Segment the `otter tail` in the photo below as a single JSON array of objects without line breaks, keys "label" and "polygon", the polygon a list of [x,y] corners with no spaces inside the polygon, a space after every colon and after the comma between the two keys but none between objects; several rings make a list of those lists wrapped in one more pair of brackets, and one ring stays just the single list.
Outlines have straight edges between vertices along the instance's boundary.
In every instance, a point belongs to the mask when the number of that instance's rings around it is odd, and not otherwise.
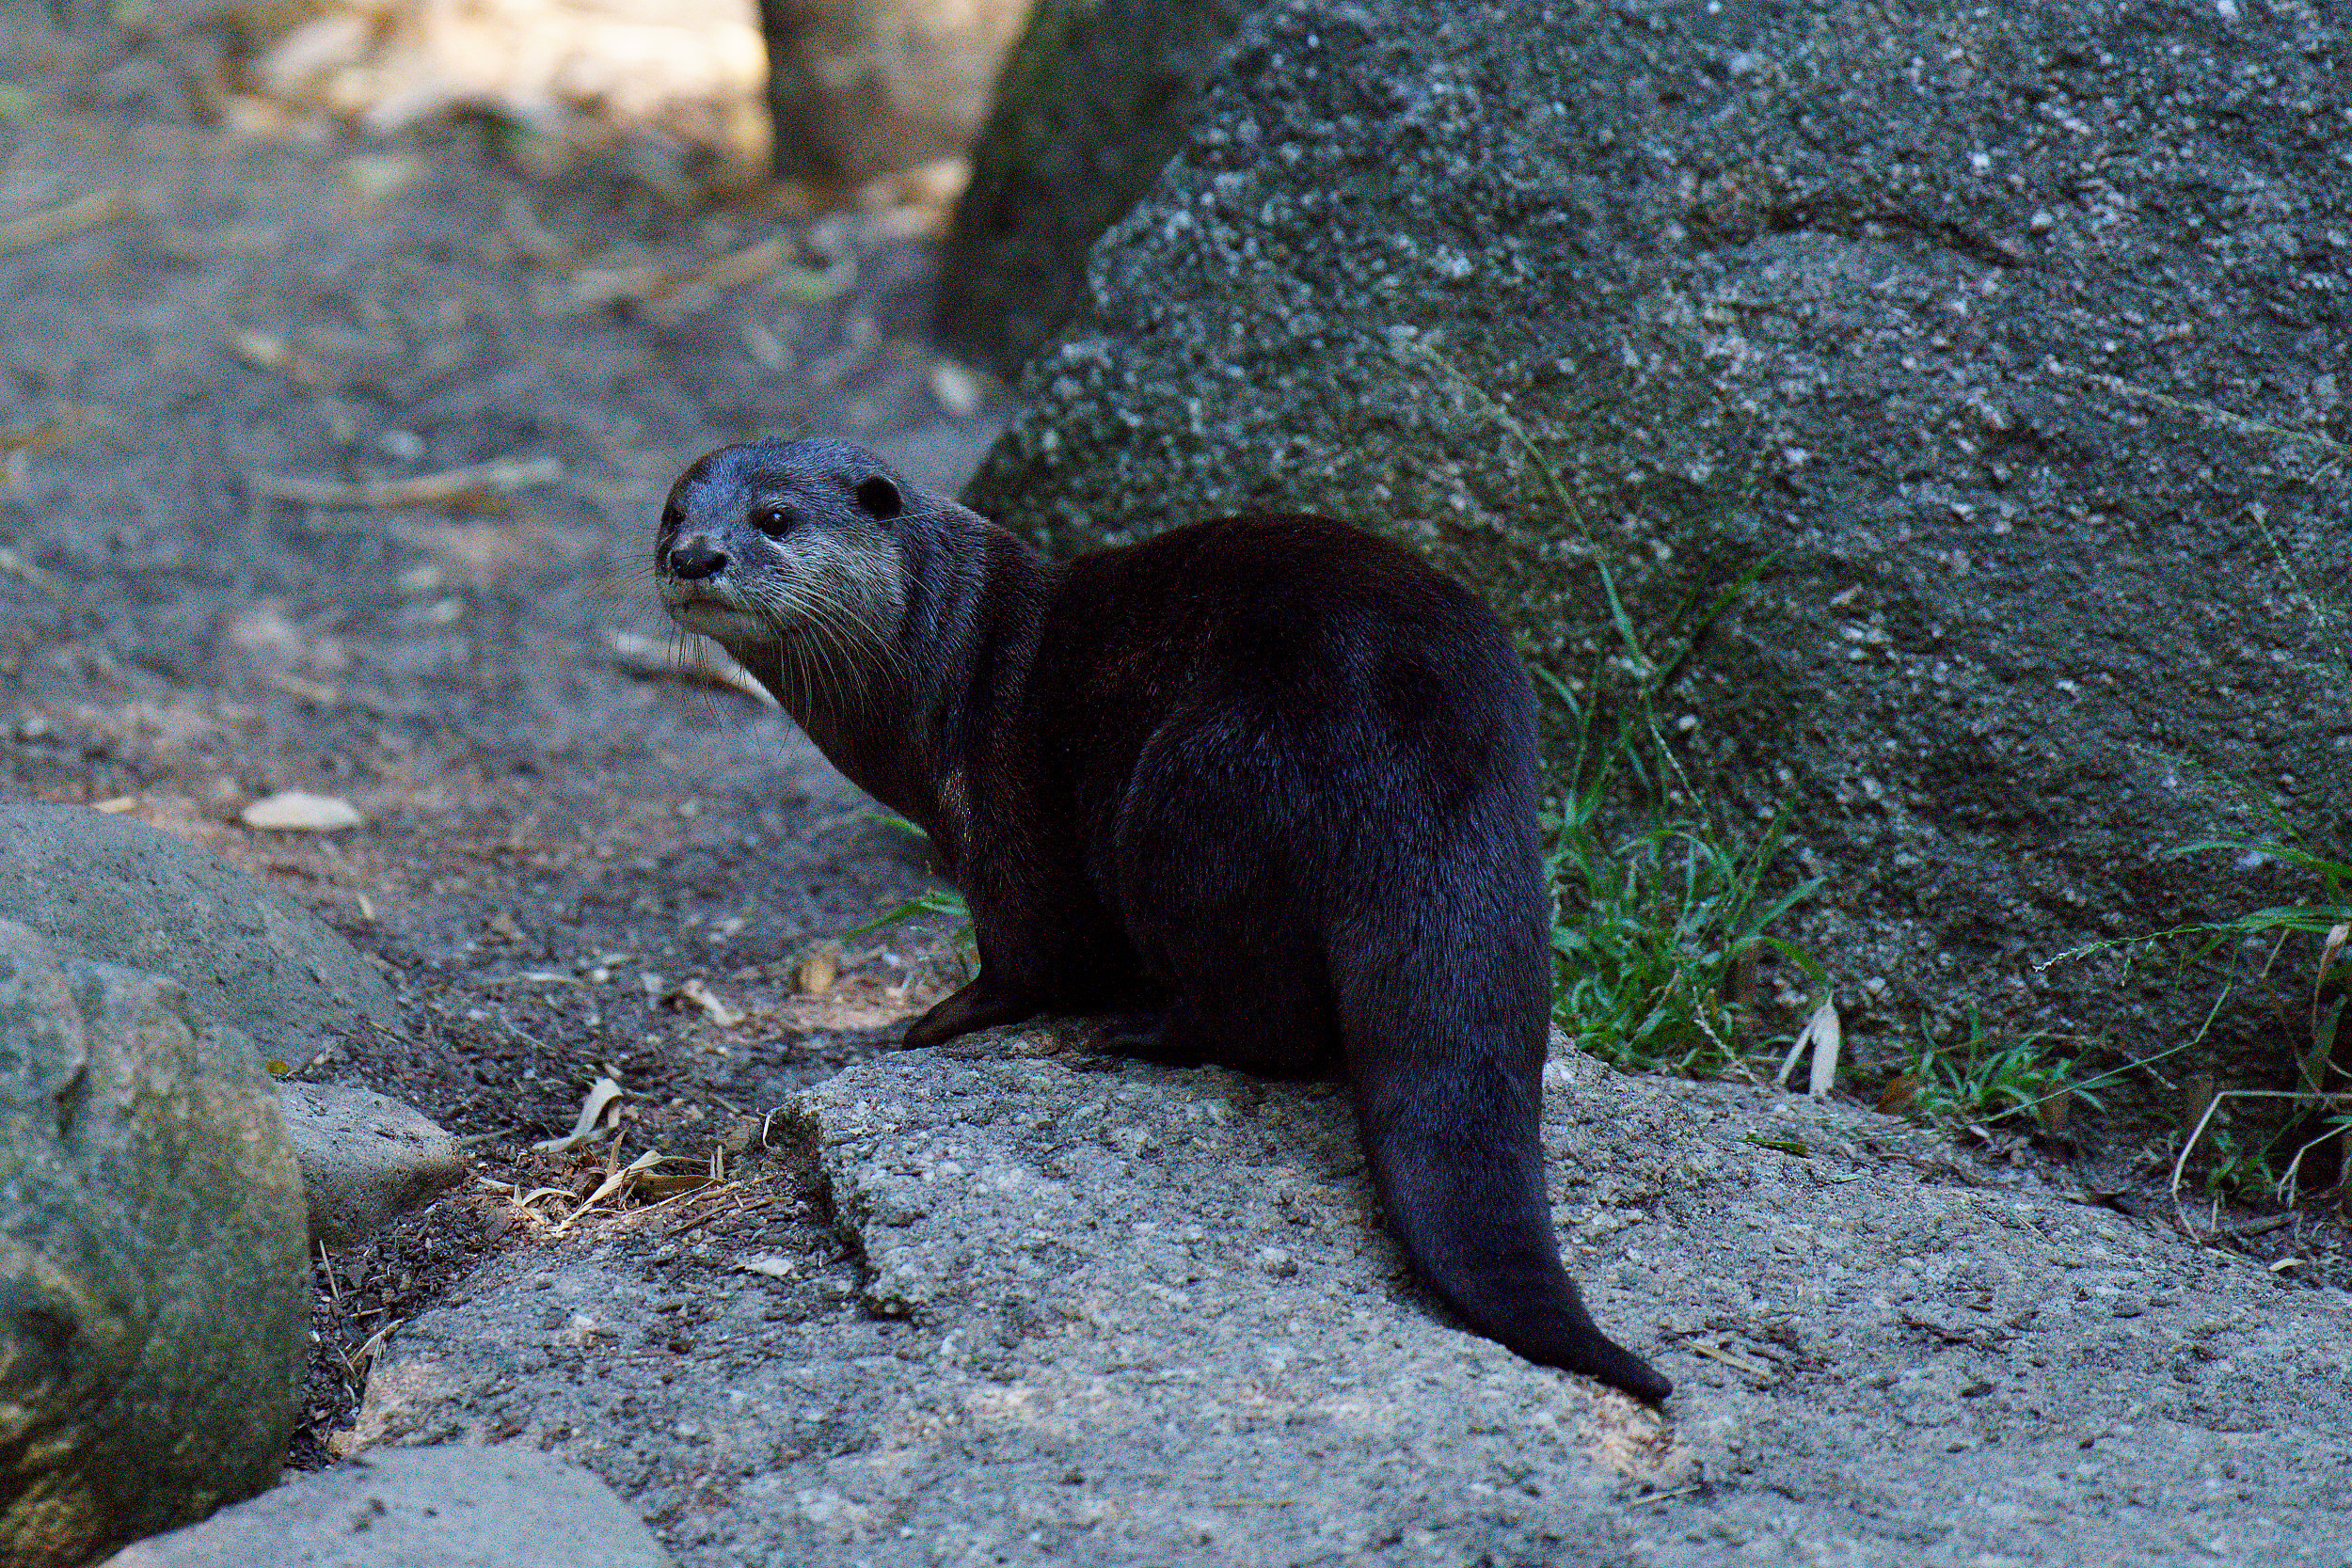
[{"label": "otter tail", "polygon": [[1436,974],[1426,962],[1402,970],[1381,963],[1381,984],[1361,960],[1338,975],[1342,1035],[1367,1156],[1394,1235],[1416,1272],[1474,1330],[1534,1362],[1583,1373],[1654,1404],[1670,1395],[1672,1383],[1597,1328],[1562,1263],[1546,1194],[1539,1124],[1545,1009],[1538,1003],[1530,1041],[1526,1011],[1485,986],[1476,958],[1455,952]]}]

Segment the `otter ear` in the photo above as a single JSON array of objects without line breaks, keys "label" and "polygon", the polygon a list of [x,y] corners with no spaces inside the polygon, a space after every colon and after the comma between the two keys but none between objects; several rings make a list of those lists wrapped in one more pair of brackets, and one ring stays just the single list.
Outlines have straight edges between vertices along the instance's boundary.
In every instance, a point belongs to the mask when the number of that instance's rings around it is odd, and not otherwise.
[{"label": "otter ear", "polygon": [[862,481],[855,491],[855,499],[863,509],[877,519],[887,519],[898,515],[903,507],[903,499],[898,486],[884,475],[872,475]]}]

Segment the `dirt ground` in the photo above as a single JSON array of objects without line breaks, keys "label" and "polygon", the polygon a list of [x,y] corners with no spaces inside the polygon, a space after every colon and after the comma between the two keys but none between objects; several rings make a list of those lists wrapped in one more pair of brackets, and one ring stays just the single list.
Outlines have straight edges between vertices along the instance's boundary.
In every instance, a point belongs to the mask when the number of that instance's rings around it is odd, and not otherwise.
[{"label": "dirt ground", "polygon": [[[627,1150],[704,1155],[725,1129],[858,1053],[951,979],[952,953],[918,927],[853,939],[825,996],[797,995],[800,962],[812,945],[932,886],[918,847],[882,826],[780,716],[737,692],[628,673],[670,647],[645,573],[655,512],[674,474],[703,451],[755,433],[840,431],[893,453],[921,483],[951,483],[994,433],[985,390],[924,341],[932,262],[917,213],[789,222],[755,198],[682,208],[612,165],[529,179],[501,157],[498,127],[460,127],[390,143],[245,141],[191,110],[183,48],[13,5],[0,12],[11,88],[0,103],[0,296],[8,323],[0,391],[0,790],[128,812],[224,855],[330,921],[381,965],[411,1010],[409,1043],[362,1060],[286,1064],[299,1075],[364,1081],[471,1139],[483,1177],[532,1188],[594,1185],[611,1154],[534,1158],[524,1146],[569,1128],[587,1085],[608,1072],[630,1091]],[[324,1463],[323,1434],[349,1420],[364,1345],[485,1257],[544,1227],[485,1188],[320,1268],[319,1354],[296,1463]],[[285,478],[363,486],[491,463],[539,464],[431,505],[314,505],[278,499]],[[366,824],[335,834],[256,832],[237,819],[253,800],[290,788],[345,798]],[[783,1213],[805,1248],[827,1247],[782,1169]],[[696,979],[733,1022],[670,994]]]}]

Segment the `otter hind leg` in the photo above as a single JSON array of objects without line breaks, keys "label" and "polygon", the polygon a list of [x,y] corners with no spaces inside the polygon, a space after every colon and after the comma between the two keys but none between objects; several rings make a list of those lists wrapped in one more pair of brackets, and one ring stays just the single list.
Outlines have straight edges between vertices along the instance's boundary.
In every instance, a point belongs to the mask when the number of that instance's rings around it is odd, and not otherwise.
[{"label": "otter hind leg", "polygon": [[1337,1037],[1327,999],[1296,971],[1253,969],[1243,974],[1225,970],[1199,983],[1179,983],[1177,999],[1154,1018],[1125,1020],[1106,1037],[1105,1050],[1172,1067],[1221,1066],[1267,1077],[1298,1077],[1337,1070]]}]

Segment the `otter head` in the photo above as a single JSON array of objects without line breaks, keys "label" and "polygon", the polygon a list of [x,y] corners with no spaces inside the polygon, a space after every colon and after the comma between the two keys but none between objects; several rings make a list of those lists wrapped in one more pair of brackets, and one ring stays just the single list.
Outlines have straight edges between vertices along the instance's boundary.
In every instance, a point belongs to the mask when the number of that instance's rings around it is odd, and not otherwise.
[{"label": "otter head", "polygon": [[908,504],[902,482],[873,455],[840,440],[767,440],[723,448],[700,459],[675,482],[663,507],[656,550],[656,577],[664,607],[682,626],[715,639],[798,712],[813,701],[849,697],[899,660],[898,631],[905,608],[904,563],[897,529]]}]

